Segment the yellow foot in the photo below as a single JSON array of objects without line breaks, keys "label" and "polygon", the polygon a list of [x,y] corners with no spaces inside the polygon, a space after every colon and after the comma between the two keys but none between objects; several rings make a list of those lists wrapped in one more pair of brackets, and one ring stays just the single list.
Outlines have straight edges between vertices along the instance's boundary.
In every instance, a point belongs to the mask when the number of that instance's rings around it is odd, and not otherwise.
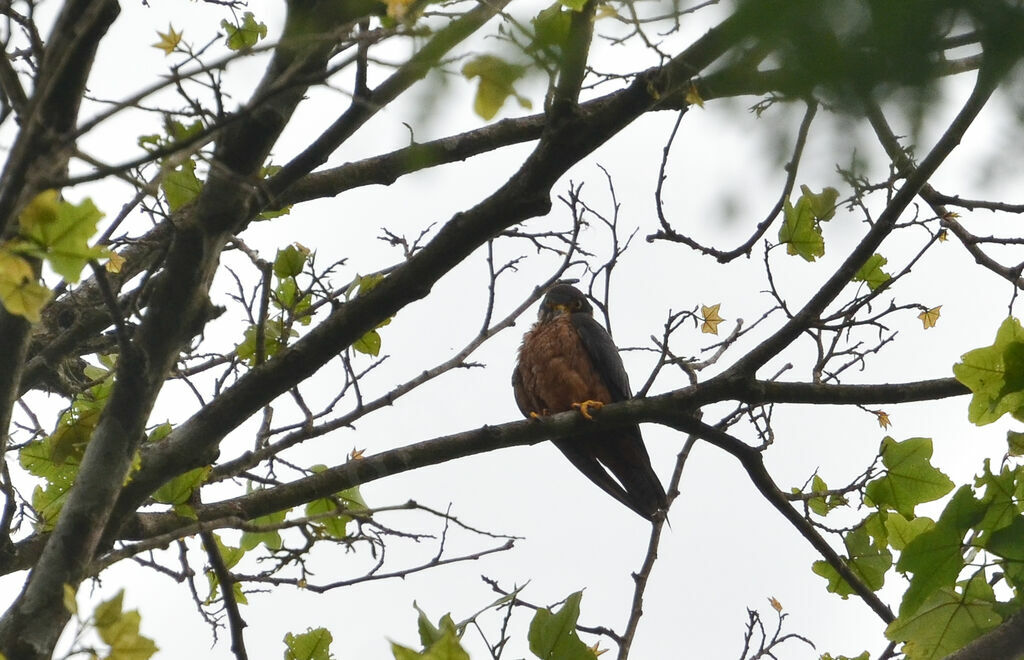
[{"label": "yellow foot", "polygon": [[598,410],[605,405],[603,402],[592,400],[588,400],[581,402],[572,404],[572,408],[578,409],[585,418],[589,420],[593,420],[593,416],[589,413],[591,409]]},{"label": "yellow foot", "polygon": [[545,409],[540,412],[541,413],[531,411],[529,414],[529,418],[533,420],[538,420],[545,416],[549,415],[549,411]]}]

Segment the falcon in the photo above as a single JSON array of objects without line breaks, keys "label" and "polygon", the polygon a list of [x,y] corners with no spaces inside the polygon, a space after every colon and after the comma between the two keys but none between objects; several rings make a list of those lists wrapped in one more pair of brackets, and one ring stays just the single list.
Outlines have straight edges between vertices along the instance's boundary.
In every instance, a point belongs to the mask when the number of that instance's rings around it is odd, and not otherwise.
[{"label": "falcon", "polygon": [[[577,409],[588,419],[592,419],[590,412],[606,404],[630,399],[632,395],[627,375],[615,344],[604,327],[595,320],[592,306],[582,292],[566,283],[551,286],[541,303],[537,321],[524,336],[512,378],[512,384],[516,402],[522,413],[530,418]],[[557,448],[589,479],[617,500],[648,520],[667,505],[665,491],[653,469],[638,424],[589,432],[553,441]]]}]

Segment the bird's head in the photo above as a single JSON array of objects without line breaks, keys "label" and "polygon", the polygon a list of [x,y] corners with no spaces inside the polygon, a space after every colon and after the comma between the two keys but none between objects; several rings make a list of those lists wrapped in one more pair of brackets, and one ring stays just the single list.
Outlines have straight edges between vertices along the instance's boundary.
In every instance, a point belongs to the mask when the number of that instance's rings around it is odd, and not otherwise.
[{"label": "bird's head", "polygon": [[593,314],[593,308],[582,292],[567,284],[556,284],[549,289],[543,300],[539,310],[538,317],[541,321],[549,321],[562,314],[580,313]]}]

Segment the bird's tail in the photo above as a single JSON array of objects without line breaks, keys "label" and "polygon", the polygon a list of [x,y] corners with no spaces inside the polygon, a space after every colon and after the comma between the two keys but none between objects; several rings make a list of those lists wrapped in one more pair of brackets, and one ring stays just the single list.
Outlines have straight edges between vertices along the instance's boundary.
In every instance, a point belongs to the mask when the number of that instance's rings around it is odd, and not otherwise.
[{"label": "bird's tail", "polygon": [[638,427],[597,434],[578,436],[556,442],[557,446],[570,461],[593,482],[609,494],[646,519],[652,520],[656,512],[667,507],[667,498],[664,489],[653,468]]}]

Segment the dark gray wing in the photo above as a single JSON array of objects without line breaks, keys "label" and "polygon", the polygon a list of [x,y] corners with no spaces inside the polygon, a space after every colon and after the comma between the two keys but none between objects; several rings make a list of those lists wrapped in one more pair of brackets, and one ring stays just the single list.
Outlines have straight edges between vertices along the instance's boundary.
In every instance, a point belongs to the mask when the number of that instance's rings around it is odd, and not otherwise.
[{"label": "dark gray wing", "polygon": [[607,331],[589,314],[574,313],[570,318],[592,363],[611,393],[613,402],[629,400],[632,396],[627,374],[617,348]]},{"label": "dark gray wing", "polygon": [[[583,436],[556,441],[556,446],[587,476],[604,490],[645,518],[651,519],[656,511],[666,506],[666,494],[652,466],[638,425],[634,424],[621,428],[584,434]],[[628,400],[632,395],[626,372],[617,348],[607,331],[590,314],[572,314],[571,320],[592,363],[611,395],[613,402]]]}]

